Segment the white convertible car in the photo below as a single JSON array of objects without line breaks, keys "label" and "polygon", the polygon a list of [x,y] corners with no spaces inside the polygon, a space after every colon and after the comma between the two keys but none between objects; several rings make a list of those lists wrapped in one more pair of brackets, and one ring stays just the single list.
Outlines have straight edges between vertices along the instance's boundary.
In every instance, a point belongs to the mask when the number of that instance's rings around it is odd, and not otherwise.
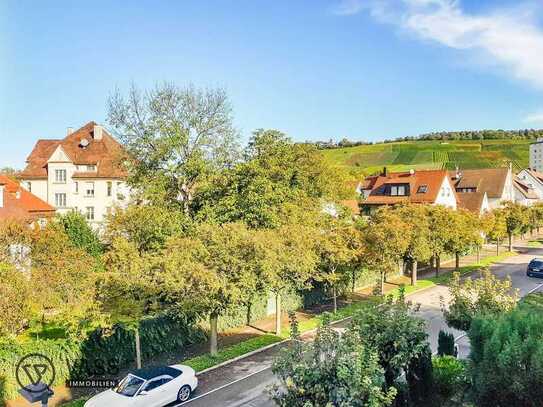
[{"label": "white convertible car", "polygon": [[129,374],[114,388],[98,394],[90,399],[85,403],[84,407],[161,407],[176,401],[181,402],[187,401],[198,385],[198,381],[194,370],[188,366],[180,365],[169,366],[154,368],[137,370]]}]

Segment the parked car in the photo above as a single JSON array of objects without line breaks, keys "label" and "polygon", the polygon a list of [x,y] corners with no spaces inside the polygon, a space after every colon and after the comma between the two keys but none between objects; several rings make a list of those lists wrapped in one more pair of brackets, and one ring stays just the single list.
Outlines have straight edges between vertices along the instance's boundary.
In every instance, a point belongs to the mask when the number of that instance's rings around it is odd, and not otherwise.
[{"label": "parked car", "polygon": [[539,258],[533,258],[528,265],[527,270],[527,276],[532,277],[539,277],[543,278],[543,259]]},{"label": "parked car", "polygon": [[88,400],[83,407],[161,407],[173,402],[183,402],[188,400],[198,384],[198,380],[193,369],[184,365],[175,365],[155,368],[136,370],[129,374],[114,388],[101,393]]}]

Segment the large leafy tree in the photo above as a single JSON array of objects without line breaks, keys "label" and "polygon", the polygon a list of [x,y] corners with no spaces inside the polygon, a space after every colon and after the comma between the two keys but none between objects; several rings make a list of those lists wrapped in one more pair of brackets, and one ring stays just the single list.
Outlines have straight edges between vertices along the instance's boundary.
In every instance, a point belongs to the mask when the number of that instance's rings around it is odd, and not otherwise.
[{"label": "large leafy tree", "polygon": [[10,336],[18,334],[26,327],[33,315],[32,311],[30,283],[23,273],[10,264],[0,262],[0,336]]},{"label": "large leafy tree", "polygon": [[430,234],[429,235],[429,244],[435,263],[435,269],[436,277],[439,273],[440,269],[441,257],[447,250],[451,235],[454,231],[454,214],[452,209],[439,205],[433,205],[427,207]]},{"label": "large leafy tree", "polygon": [[529,221],[527,208],[517,203],[507,202],[502,208],[505,220],[505,223],[508,237],[509,251],[513,251],[513,238],[515,234],[520,233],[525,231],[527,227]]},{"label": "large leafy tree", "polygon": [[485,214],[482,219],[482,225],[483,231],[488,239],[495,241],[496,247],[496,254],[499,255],[499,249],[501,242],[507,235],[507,229],[505,215],[504,211],[500,209],[497,209]]},{"label": "large leafy tree", "polygon": [[186,308],[208,315],[210,322],[210,354],[217,354],[217,326],[218,318],[225,313],[245,304],[257,288],[259,280],[255,274],[254,259],[256,252],[252,233],[242,224],[232,224],[218,225],[204,224],[199,226],[193,238],[183,237],[173,237],[167,244],[161,259],[163,271],[159,275],[161,286],[168,300],[181,309]]},{"label": "large leafy tree", "polygon": [[451,213],[451,221],[452,223],[449,228],[450,233],[447,240],[446,247],[447,251],[455,255],[455,266],[458,271],[459,268],[461,255],[466,254],[475,248],[478,250],[482,245],[482,229],[480,220],[477,216],[470,212],[465,210],[460,209],[455,212]]},{"label": "large leafy tree", "polygon": [[383,370],[379,365],[378,355],[373,349],[363,344],[356,331],[349,331],[341,336],[327,325],[319,327],[314,343],[301,343],[294,330],[293,346],[285,351],[274,363],[273,368],[274,373],[279,379],[281,385],[274,385],[270,390],[271,395],[277,406],[292,407],[325,407],[329,406],[378,407],[391,405],[396,394],[396,388],[384,389],[384,379]]},{"label": "large leafy tree", "polygon": [[468,331],[472,321],[476,316],[487,314],[495,315],[512,310],[516,305],[518,298],[518,290],[513,290],[510,277],[504,280],[499,279],[487,269],[482,269],[480,278],[473,279],[469,278],[461,281],[459,273],[454,273],[449,288],[451,298],[447,308],[444,307],[444,315],[448,325],[457,329]]},{"label": "large leafy tree", "polygon": [[399,214],[389,207],[383,207],[376,211],[367,223],[362,228],[362,239],[363,261],[369,269],[379,274],[380,278],[380,292],[384,295],[384,285],[387,275],[394,270],[397,270],[399,262],[405,252],[406,252],[409,242],[405,237],[409,227]]},{"label": "large leafy tree", "polygon": [[187,212],[196,185],[202,183],[211,173],[232,163],[236,156],[238,135],[232,123],[232,110],[226,94],[222,89],[198,89],[192,86],[181,88],[171,83],[163,83],[150,90],[142,92],[133,85],[126,96],[117,91],[109,99],[108,121],[123,144],[128,154],[123,159],[129,172],[128,182],[146,199],[159,205],[180,206]]},{"label": "large leafy tree", "polygon": [[430,239],[430,234],[429,219],[427,215],[427,209],[422,205],[407,204],[398,206],[394,210],[403,220],[407,225],[405,239],[408,242],[407,247],[403,255],[405,261],[411,264],[411,284],[416,286],[417,280],[417,270],[418,262],[427,261],[432,255],[429,239]]},{"label": "large leafy tree", "polygon": [[78,212],[72,211],[65,214],[58,215],[57,220],[61,224],[70,240],[75,247],[82,249],[94,257],[98,258],[103,254],[104,250],[103,244],[100,241],[97,232],[93,230],[83,216]]},{"label": "large leafy tree", "polygon": [[[243,221],[253,228],[275,228],[293,221],[299,222],[300,215],[307,216],[320,211],[323,203],[330,199],[336,199],[347,193],[344,189],[344,176],[343,172],[331,166],[317,149],[311,145],[294,143],[284,134],[275,130],[256,130],[244,153],[244,160],[232,168],[217,174],[206,183],[200,185],[195,196],[193,207],[201,219],[212,220],[219,223],[238,221]],[[303,208],[304,212],[292,210],[294,208]]]}]

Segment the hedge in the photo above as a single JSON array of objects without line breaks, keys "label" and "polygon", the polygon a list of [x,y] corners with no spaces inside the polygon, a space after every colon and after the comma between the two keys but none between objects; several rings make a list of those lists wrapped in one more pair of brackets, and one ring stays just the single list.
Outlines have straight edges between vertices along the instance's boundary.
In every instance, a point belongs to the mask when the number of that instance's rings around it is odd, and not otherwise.
[{"label": "hedge", "polygon": [[[20,341],[9,340],[5,339],[0,342],[0,406],[6,400],[17,398],[19,387],[15,378],[16,365],[23,356],[33,353],[38,353],[50,358],[55,368],[56,376],[53,385],[63,384],[69,379],[80,379],[103,376],[108,377],[116,376],[120,370],[129,366],[135,360],[135,351],[134,330],[124,324],[116,324],[110,330],[98,329],[91,333],[85,340],[79,341],[72,339],[55,339]],[[163,315],[141,321],[139,330],[143,358],[151,358],[157,355],[177,351],[205,339],[205,333],[190,321],[176,320]]]}]

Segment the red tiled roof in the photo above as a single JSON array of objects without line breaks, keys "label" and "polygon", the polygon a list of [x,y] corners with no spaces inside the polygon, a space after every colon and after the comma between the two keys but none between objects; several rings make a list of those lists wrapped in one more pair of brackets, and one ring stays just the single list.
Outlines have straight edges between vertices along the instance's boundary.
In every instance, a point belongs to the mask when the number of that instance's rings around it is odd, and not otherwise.
[{"label": "red tiled roof", "polygon": [[527,199],[539,199],[538,195],[535,192],[533,188],[528,187],[528,185],[516,178],[513,180],[513,184],[516,190],[517,190]]},{"label": "red tiled roof", "polygon": [[29,219],[41,217],[49,217],[55,215],[55,208],[45,202],[20,186],[17,182],[6,176],[0,174],[0,185],[4,187],[3,196],[3,204],[0,208],[0,219]]},{"label": "red tiled roof", "polygon": [[[363,204],[375,204],[379,205],[386,204],[395,204],[404,202],[421,203],[435,203],[438,196],[439,190],[444,180],[447,176],[447,170],[421,170],[413,173],[407,172],[388,173],[387,175],[383,175],[368,177],[366,185],[372,187],[369,195],[363,202]],[[385,193],[387,188],[390,184],[408,184],[409,196],[391,196]],[[456,193],[453,188],[452,193]]]},{"label": "red tiled roof", "polygon": [[358,200],[343,200],[339,202],[344,206],[352,210],[353,215],[359,215],[360,213],[360,209]]},{"label": "red tiled roof", "polygon": [[540,181],[542,181],[543,183],[543,173],[537,171],[532,169],[527,169],[528,172]]},{"label": "red tiled roof", "polygon": [[502,197],[509,169],[507,168],[488,168],[486,169],[460,170],[460,178],[456,178],[456,172],[452,170],[449,174],[456,188],[476,188],[476,192],[486,192],[489,199],[490,198],[498,198]]},{"label": "red tiled roof", "polygon": [[484,201],[485,192],[457,192],[458,202],[459,207],[468,210],[477,214],[481,213],[481,209]]},{"label": "red tiled roof", "polygon": [[[122,146],[104,129],[102,132],[102,140],[94,140],[94,127],[96,123],[92,121],[75,131],[61,140],[39,140],[30,154],[27,159],[27,165],[20,175],[21,179],[26,179],[47,178],[47,162],[59,145],[63,150],[73,163],[77,165],[93,164],[97,166],[97,172],[89,173],[88,178],[92,173],[92,178],[124,178],[127,174],[122,168],[120,162],[123,152]],[[81,139],[85,139],[90,143],[84,148],[81,147]],[[87,173],[81,175],[83,178]]]}]

